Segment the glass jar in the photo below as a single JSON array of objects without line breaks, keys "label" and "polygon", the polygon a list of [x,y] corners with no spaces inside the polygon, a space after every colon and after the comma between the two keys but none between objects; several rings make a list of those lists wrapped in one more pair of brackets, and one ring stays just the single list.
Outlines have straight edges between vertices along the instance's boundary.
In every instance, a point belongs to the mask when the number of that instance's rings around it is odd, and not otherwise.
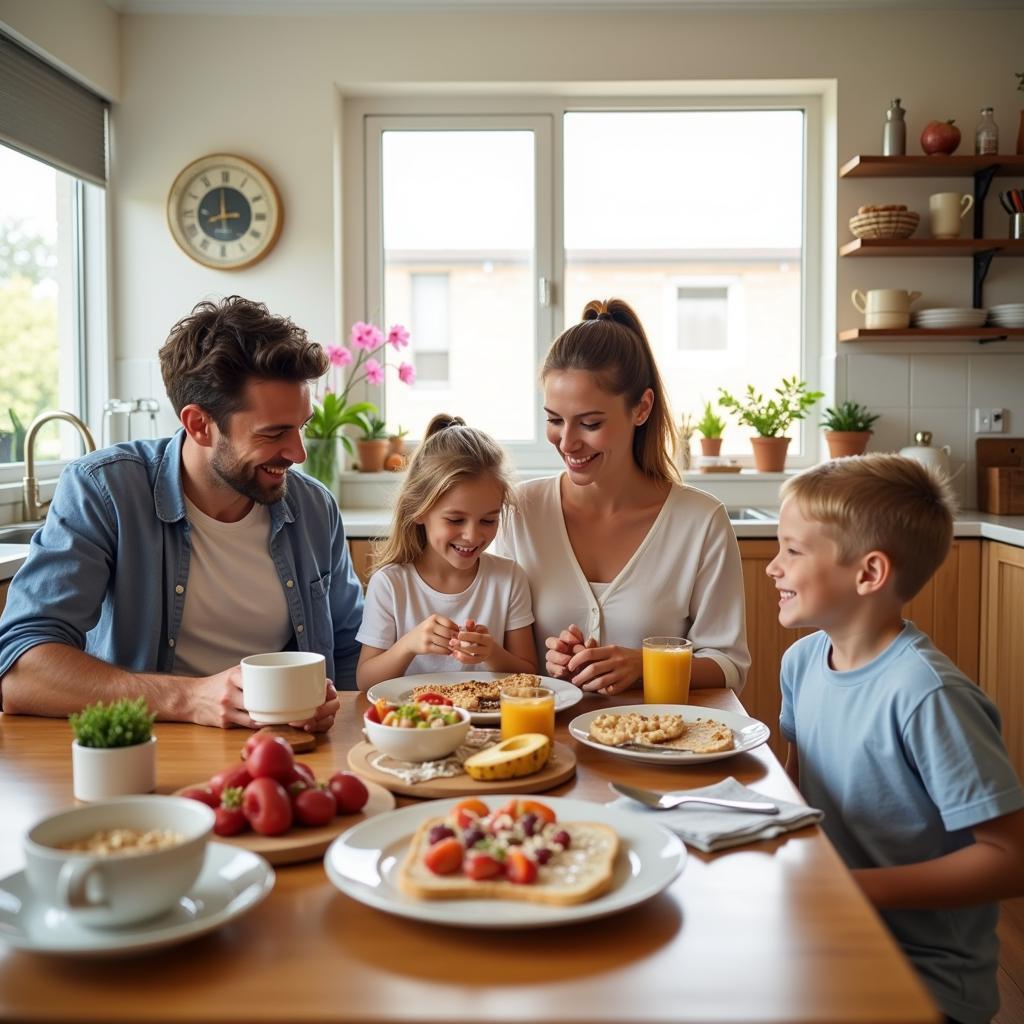
[{"label": "glass jar", "polygon": [[987,107],[981,109],[981,117],[976,130],[975,141],[975,153],[979,155],[996,154],[999,148],[999,138],[998,127],[994,121],[993,108]]}]

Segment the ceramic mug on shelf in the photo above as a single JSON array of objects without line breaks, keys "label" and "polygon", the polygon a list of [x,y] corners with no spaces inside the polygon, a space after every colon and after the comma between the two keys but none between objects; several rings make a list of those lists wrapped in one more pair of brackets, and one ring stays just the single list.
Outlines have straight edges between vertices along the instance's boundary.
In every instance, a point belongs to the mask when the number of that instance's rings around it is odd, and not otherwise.
[{"label": "ceramic mug on shelf", "polygon": [[930,227],[932,236],[939,239],[954,239],[959,237],[962,218],[973,208],[974,200],[972,195],[949,192],[932,194],[929,198]]},{"label": "ceramic mug on shelf", "polygon": [[899,329],[908,327],[910,323],[910,305],[922,296],[918,291],[909,292],[901,289],[871,289],[865,293],[859,289],[855,289],[850,296],[855,308],[865,316],[865,327],[869,329]]}]

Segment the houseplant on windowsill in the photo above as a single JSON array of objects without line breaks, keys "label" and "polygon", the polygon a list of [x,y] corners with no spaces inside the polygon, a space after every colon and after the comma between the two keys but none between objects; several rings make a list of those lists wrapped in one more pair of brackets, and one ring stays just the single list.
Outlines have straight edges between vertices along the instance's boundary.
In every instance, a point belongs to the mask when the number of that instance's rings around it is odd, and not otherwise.
[{"label": "houseplant on windowsill", "polygon": [[[315,397],[312,416],[305,429],[307,456],[304,470],[335,492],[338,472],[338,444],[342,444],[351,456],[355,451],[352,440],[345,432],[346,426],[365,427],[362,417],[375,416],[378,412],[377,406],[369,402],[348,403],[348,398],[355,386],[365,383],[378,385],[383,382],[387,365],[386,354],[380,351],[388,344],[397,352],[409,344],[409,332],[401,325],[392,325],[386,338],[376,325],[358,321],[353,325],[350,335],[351,348],[340,345],[326,345],[330,368],[321,383],[325,389]],[[416,372],[410,363],[402,362],[396,369],[402,384],[413,385]]]},{"label": "houseplant on windowsill", "polygon": [[76,800],[93,801],[121,795],[152,792],[156,787],[156,741],[151,729],[155,716],[149,710],[143,697],[132,700],[124,697],[105,706],[102,701],[68,717],[75,738],[72,744],[73,787]]},{"label": "houseplant on windowsill", "polygon": [[866,408],[855,402],[846,401],[835,407],[825,408],[821,425],[825,432],[825,436],[831,459],[863,454],[867,447],[873,423],[879,418],[878,414],[873,414]]},{"label": "houseplant on windowsill", "polygon": [[760,472],[781,472],[785,467],[786,452],[791,439],[783,434],[795,421],[804,419],[809,409],[823,396],[823,392],[807,391],[807,383],[794,377],[782,379],[780,386],[775,388],[773,397],[765,397],[748,384],[746,393],[738,398],[720,387],[719,406],[732,410],[738,422],[754,429],[757,434],[751,439],[756,469]]},{"label": "houseplant on windowsill", "polygon": [[695,429],[702,435],[700,443],[702,456],[716,456],[720,455],[726,421],[715,413],[711,402],[706,402],[702,417],[696,425]]},{"label": "houseplant on windowsill", "polygon": [[356,442],[358,457],[358,469],[362,472],[381,472],[384,468],[384,464],[389,452],[389,435],[385,421],[370,413],[361,413],[358,417],[358,425],[361,431],[361,436]]}]

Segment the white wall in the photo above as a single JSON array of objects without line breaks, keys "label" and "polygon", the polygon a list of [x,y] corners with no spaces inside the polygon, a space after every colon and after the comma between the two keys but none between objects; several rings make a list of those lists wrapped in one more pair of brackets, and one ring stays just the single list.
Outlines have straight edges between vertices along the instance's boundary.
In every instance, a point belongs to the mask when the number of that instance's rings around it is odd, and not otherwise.
[{"label": "white wall", "polygon": [[[780,79],[834,80],[837,90],[837,160],[879,151],[883,111],[897,94],[909,112],[908,152],[918,152],[916,139],[927,119],[955,117],[965,132],[961,152],[970,152],[978,108],[994,105],[1004,150],[1013,150],[1021,101],[1012,72],[1020,70],[1024,11],[832,12],[564,14],[292,17],[220,17],[132,15],[121,16],[121,96],[113,111],[116,175],[113,189],[115,330],[122,398],[160,392],[152,358],[171,324],[203,296],[242,292],[292,316],[321,341],[336,337],[341,299],[335,164],[341,139],[338,95],[418,92],[429,86],[472,92],[479,82],[514,93],[598,82],[593,91],[614,92],[616,83]],[[844,346],[825,370],[836,375],[838,397],[852,397],[884,412],[875,447],[899,447],[924,425],[963,458],[974,450],[968,415],[972,404],[1008,407],[1012,432],[1024,435],[1024,354],[1018,341],[979,348],[974,344]],[[237,152],[263,164],[281,189],[286,225],[276,249],[262,264],[234,273],[202,269],[176,249],[165,223],[165,201],[173,177],[191,159],[215,151]],[[848,298],[851,289],[887,285],[923,290],[927,305],[970,305],[970,262],[963,260],[841,260],[833,300],[839,329],[858,324]],[[839,182],[835,229],[840,240],[849,239],[845,221],[861,202],[898,201],[922,210],[931,191],[970,187],[970,181],[882,179]],[[994,262],[987,302],[1024,299],[1024,260]],[[750,153],[750,174],[771,154]],[[1002,234],[1001,219],[990,219],[990,235]]]}]

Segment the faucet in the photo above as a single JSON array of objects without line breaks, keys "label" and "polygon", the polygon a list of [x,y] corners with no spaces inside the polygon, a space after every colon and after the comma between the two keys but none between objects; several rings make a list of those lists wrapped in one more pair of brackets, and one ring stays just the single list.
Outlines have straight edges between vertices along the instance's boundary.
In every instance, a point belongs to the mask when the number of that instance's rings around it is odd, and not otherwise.
[{"label": "faucet", "polygon": [[96,451],[96,443],[87,425],[72,413],[61,410],[47,410],[36,416],[27,428],[25,443],[25,470],[26,474],[23,478],[23,512],[25,521],[33,521],[43,516],[50,502],[40,502],[38,482],[34,474],[35,463],[34,446],[36,436],[43,425],[51,420],[62,420],[72,425],[82,437],[86,453]]}]

